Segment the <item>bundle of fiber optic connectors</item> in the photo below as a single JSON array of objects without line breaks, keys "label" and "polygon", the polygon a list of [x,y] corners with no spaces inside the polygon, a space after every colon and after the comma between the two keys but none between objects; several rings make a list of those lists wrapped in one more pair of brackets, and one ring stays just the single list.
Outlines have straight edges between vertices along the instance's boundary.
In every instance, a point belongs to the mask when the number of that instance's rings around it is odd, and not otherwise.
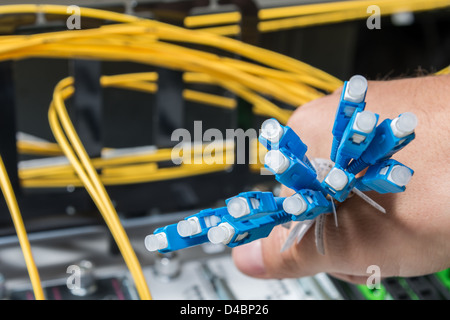
[{"label": "bundle of fiber optic connectors", "polygon": [[[150,251],[169,252],[209,242],[216,244],[222,243],[230,247],[235,247],[268,236],[275,226],[292,221],[312,221],[320,215],[334,212],[336,203],[345,201],[352,192],[376,191],[381,194],[403,192],[413,174],[413,170],[390,157],[414,140],[417,118],[413,113],[407,112],[400,114],[396,119],[386,119],[378,124],[380,115],[365,110],[365,98],[368,86],[367,80],[358,74],[344,83],[334,123],[332,149],[330,157],[333,165],[324,179],[320,182],[315,168],[306,155],[307,147],[290,127],[281,125],[276,119],[269,119],[263,122],[258,141],[268,149],[264,166],[274,174],[277,181],[296,192],[290,197],[277,197],[271,192],[253,191],[241,193],[225,201],[226,207],[203,210],[186,218],[178,223],[159,228],[145,238],[145,246]],[[357,174],[367,169],[363,175]]]}]

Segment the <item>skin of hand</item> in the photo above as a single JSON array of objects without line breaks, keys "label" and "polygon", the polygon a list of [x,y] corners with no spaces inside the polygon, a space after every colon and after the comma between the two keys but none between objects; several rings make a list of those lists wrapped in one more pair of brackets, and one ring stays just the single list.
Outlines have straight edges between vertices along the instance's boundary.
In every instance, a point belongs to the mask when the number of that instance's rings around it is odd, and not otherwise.
[{"label": "skin of hand", "polygon": [[[290,231],[280,226],[275,228],[268,237],[233,249],[232,255],[236,266],[245,274],[260,278],[294,278],[313,275],[320,272],[326,272],[340,279],[355,283],[365,283],[370,275],[368,267],[374,264],[380,268],[381,277],[400,276],[406,277],[428,274],[450,267],[450,173],[449,166],[450,144],[450,74],[388,81],[369,81],[365,109],[380,114],[379,123],[387,118],[393,119],[401,113],[409,111],[415,113],[419,121],[416,131],[416,139],[392,157],[414,170],[414,174],[404,193],[390,194],[366,193],[387,210],[386,214],[380,213],[357,196],[353,196],[339,205],[337,212],[339,227],[335,226],[332,214],[326,214],[324,231],[325,255],[318,254],[315,243],[314,227],[310,229],[300,243],[281,253],[280,250]],[[294,112],[288,124],[308,147],[307,157],[329,159],[332,139],[331,131],[342,88],[333,93],[304,105]],[[291,189],[283,188],[280,196],[288,196],[294,193]]]}]

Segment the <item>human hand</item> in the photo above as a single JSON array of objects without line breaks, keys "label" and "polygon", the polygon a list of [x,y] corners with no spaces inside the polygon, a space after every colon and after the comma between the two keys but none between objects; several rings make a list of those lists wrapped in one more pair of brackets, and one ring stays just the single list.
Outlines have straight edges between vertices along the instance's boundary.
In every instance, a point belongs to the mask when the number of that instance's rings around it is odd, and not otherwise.
[{"label": "human hand", "polygon": [[[419,78],[385,81],[370,81],[366,98],[366,110],[380,114],[380,122],[386,118],[395,118],[401,113],[409,111],[415,113],[419,120],[415,140],[392,157],[414,170],[414,175],[405,192],[396,194],[379,194],[372,192],[367,194],[385,208],[388,214],[382,214],[358,197],[349,198],[338,207],[339,228],[335,226],[332,215],[326,215],[324,231],[325,256],[316,251],[314,230],[309,230],[300,243],[281,253],[280,250],[290,231],[282,227],[276,227],[268,237],[233,249],[232,253],[235,264],[243,273],[260,278],[283,278],[309,276],[321,272],[326,272],[344,280],[356,283],[365,283],[368,277],[367,268],[372,265],[378,265],[382,277],[395,276],[413,276],[431,273],[450,267],[450,209],[449,205],[450,175],[448,159],[450,152],[450,76],[430,76]],[[307,157],[329,159],[332,139],[332,127],[341,89],[332,94],[304,105],[295,112],[288,123],[308,147]],[[282,196],[293,195],[293,190],[282,188]]]}]

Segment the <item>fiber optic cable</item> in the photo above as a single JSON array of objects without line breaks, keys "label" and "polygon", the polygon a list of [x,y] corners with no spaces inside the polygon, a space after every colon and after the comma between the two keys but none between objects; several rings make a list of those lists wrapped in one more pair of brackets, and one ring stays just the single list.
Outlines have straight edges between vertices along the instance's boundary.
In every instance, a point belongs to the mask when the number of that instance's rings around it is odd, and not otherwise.
[{"label": "fiber optic cable", "polygon": [[258,23],[258,30],[261,32],[270,32],[283,30],[324,24],[337,23],[354,20],[366,19],[371,15],[367,11],[370,5],[377,5],[380,9],[380,15],[391,15],[400,12],[414,12],[434,10],[450,7],[449,0],[435,0],[431,1],[415,0],[380,0],[376,2],[364,0],[365,1],[342,1],[331,3],[325,3],[305,5],[263,9],[259,11],[258,16],[262,21]]},{"label": "fiber optic cable", "polygon": [[56,139],[73,166],[102,215],[115,240],[135,282],[136,288],[141,299],[152,299],[138,260],[131,246],[130,242],[108,195],[89,159],[76,133],[65,109],[62,103],[62,96],[69,96],[73,93],[72,78],[64,79],[56,86],[52,103],[49,110],[49,119],[52,131]]},{"label": "fiber optic cable", "polygon": [[19,241],[20,246],[23,254],[35,297],[36,300],[45,300],[44,292],[41,285],[40,278],[33,256],[27,234],[16,198],[2,158],[0,155],[0,185],[10,213]]},{"label": "fiber optic cable", "polygon": [[[262,62],[269,66],[284,70],[295,72],[308,73],[324,80],[323,87],[335,88],[343,83],[322,71],[294,59],[263,49],[246,44],[236,40],[203,32],[195,31],[169,25],[153,20],[145,20],[132,16],[95,9],[85,8],[80,8],[82,16],[87,17],[108,20],[125,23],[130,22],[147,27],[147,32],[156,32],[159,39],[167,41],[177,41],[183,43],[190,43],[214,47],[241,55],[249,58],[253,60]],[[67,15],[66,6],[42,5],[38,6],[28,5],[13,5],[0,7],[0,14],[13,13],[34,13],[38,12],[50,14],[54,14]],[[325,83],[333,84],[332,87]],[[90,31],[88,30],[79,30],[82,31]]]}]

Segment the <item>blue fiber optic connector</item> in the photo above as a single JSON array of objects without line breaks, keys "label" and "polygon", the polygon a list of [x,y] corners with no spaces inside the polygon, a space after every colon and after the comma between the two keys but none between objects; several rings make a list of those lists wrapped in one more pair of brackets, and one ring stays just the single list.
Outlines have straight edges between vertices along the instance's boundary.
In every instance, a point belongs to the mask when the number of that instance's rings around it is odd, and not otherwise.
[{"label": "blue fiber optic connector", "polygon": [[339,165],[335,165],[330,171],[323,181],[322,184],[326,191],[330,195],[339,202],[343,202],[348,196],[352,190],[355,185],[356,181],[355,175],[352,174],[342,169]]},{"label": "blue fiber optic connector", "polygon": [[375,191],[381,194],[390,193],[396,193],[405,191],[406,186],[414,174],[413,170],[393,159],[390,159],[369,167],[365,175],[357,179],[356,186],[360,191]]},{"label": "blue fiber optic connector", "polygon": [[342,136],[341,143],[339,145],[335,163],[346,169],[351,159],[358,159],[367,148],[373,139],[376,131],[375,128],[379,117],[380,116],[369,111],[363,111],[359,112],[354,112]]},{"label": "blue fiber optic connector", "polygon": [[412,141],[415,137],[415,133],[414,130],[417,124],[417,119],[415,115],[409,112],[400,115],[393,120],[389,119],[385,119],[377,128],[373,140],[359,158],[354,161],[352,161],[348,167],[348,171],[355,174],[358,173],[369,166],[388,159],[394,154],[399,151]]},{"label": "blue fiber optic connector", "polygon": [[350,120],[355,112],[362,112],[365,108],[365,98],[368,86],[367,81],[365,78],[359,75],[355,75],[350,80],[345,82],[343,88],[340,99],[338,108],[336,113],[335,120],[332,131],[333,137],[330,159],[334,162],[336,162],[336,158],[341,140]]}]

